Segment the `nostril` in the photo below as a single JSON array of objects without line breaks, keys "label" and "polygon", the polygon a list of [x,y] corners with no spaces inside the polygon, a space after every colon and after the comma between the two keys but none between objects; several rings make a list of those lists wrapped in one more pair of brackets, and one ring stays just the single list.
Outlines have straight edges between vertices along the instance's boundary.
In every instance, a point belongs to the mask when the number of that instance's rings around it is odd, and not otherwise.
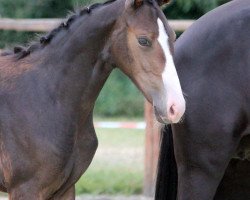
[{"label": "nostril", "polygon": [[175,115],[175,111],[174,106],[173,104],[170,108],[169,112],[171,115]]},{"label": "nostril", "polygon": [[182,117],[185,110],[185,108],[181,106],[183,105],[178,102],[169,102],[167,106],[167,115],[168,121],[170,121],[172,123],[177,123],[181,120],[181,116]]},{"label": "nostril", "polygon": [[173,106],[170,106],[169,111],[169,115],[171,116],[175,116],[176,114],[176,110],[175,105],[171,105]]}]

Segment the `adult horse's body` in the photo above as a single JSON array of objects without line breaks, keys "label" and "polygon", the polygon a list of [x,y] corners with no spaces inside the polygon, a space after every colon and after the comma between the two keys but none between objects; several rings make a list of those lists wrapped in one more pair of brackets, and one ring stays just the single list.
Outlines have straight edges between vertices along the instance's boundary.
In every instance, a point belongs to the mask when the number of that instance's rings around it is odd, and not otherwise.
[{"label": "adult horse's body", "polygon": [[[173,141],[177,170],[174,169],[175,163],[173,153],[171,150],[171,128],[166,130],[163,135],[161,155],[159,166],[158,180],[156,192],[156,199],[159,200],[210,200],[214,199],[227,200],[246,200],[250,199],[249,187],[246,191],[244,184],[250,185],[250,180],[244,179],[242,186],[239,179],[245,175],[234,170],[244,170],[248,179],[250,168],[249,160],[250,138],[250,50],[250,0],[235,0],[216,9],[207,14],[200,19],[179,38],[176,44],[176,50],[175,54],[176,66],[183,89],[187,96],[187,108],[184,120],[181,124],[172,126],[173,134]],[[233,157],[237,157],[242,160],[234,160],[230,161]],[[231,185],[232,179],[233,190],[226,187]],[[236,187],[244,189],[237,192]],[[215,196],[215,193],[221,181],[221,184]],[[223,176],[227,167],[227,173]],[[177,180],[177,171],[178,173],[178,183]],[[233,196],[231,191],[234,191]]]},{"label": "adult horse's body", "polygon": [[129,76],[154,106],[159,120],[163,122],[178,122],[185,109],[185,103],[173,61],[171,47],[174,41],[174,34],[167,22],[159,6],[164,2],[148,0],[118,0],[100,4],[95,4],[73,15],[69,19],[40,40],[41,41],[26,48],[16,47],[13,53],[4,53],[0,58],[0,189],[9,193],[10,200],[46,200],[44,199],[74,200],[74,185],[90,164],[97,147],[97,140],[92,121],[92,113],[95,101],[103,85],[114,67],[117,67]]}]

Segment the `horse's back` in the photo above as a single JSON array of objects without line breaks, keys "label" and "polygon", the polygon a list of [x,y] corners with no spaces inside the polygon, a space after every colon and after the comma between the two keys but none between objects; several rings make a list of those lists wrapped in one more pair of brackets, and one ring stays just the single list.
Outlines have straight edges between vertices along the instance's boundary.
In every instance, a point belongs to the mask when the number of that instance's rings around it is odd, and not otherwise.
[{"label": "horse's back", "polygon": [[[231,67],[231,63],[235,64],[234,69],[238,66],[244,66],[244,69],[250,71],[250,0],[235,0],[214,10],[202,17],[195,23],[177,40],[175,52],[178,71],[181,75],[185,70],[189,70],[193,68],[197,69],[196,65],[200,65],[199,69],[209,68],[210,70],[215,69],[216,65],[220,66],[220,71]],[[183,75],[184,80],[187,79]],[[200,59],[193,59],[197,57]],[[184,63],[188,61],[188,64]]]},{"label": "horse's back", "polygon": [[[186,68],[181,66],[186,64],[184,61],[192,62],[195,64],[202,63],[203,66],[199,68],[203,68],[214,63],[211,67],[215,66],[218,62],[222,65],[228,64],[233,59],[244,61],[243,60],[242,56],[246,56],[249,65],[250,55],[249,56],[250,48],[250,0],[235,0],[210,12],[199,19],[177,40],[175,52],[176,56],[177,66],[181,73]],[[193,66],[188,65],[189,69]],[[217,54],[220,50],[221,54]],[[200,59],[192,59],[197,57]],[[226,70],[224,66],[222,70]]]}]

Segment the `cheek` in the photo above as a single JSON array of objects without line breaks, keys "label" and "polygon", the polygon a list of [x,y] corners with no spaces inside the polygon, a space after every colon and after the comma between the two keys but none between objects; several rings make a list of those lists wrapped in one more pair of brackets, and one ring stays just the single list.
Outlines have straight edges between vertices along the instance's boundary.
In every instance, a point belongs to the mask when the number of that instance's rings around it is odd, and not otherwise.
[{"label": "cheek", "polygon": [[155,43],[152,47],[151,51],[146,56],[145,54],[145,59],[146,59],[149,66],[147,67],[150,67],[154,74],[161,75],[163,72],[165,67],[166,61],[164,53],[161,48],[159,44],[157,43]]}]

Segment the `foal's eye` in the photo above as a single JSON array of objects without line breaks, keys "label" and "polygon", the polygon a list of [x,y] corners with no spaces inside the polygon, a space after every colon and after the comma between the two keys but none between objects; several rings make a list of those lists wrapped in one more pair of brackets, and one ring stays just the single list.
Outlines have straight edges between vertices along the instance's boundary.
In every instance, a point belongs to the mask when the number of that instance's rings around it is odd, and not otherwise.
[{"label": "foal's eye", "polygon": [[138,41],[141,46],[145,46],[150,47],[152,46],[152,42],[146,37],[140,37],[139,36]]}]

